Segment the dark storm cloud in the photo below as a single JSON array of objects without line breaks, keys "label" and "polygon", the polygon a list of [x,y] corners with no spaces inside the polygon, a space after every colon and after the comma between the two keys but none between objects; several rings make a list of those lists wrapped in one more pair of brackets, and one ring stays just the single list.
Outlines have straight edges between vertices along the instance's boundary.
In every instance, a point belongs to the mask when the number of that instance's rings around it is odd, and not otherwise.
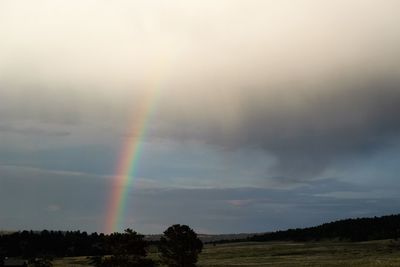
[{"label": "dark storm cloud", "polygon": [[321,95],[317,94],[304,97],[304,106],[300,109],[292,109],[283,102],[272,115],[262,109],[245,119],[244,130],[238,137],[238,143],[262,148],[276,156],[278,160],[276,167],[278,173],[291,176],[302,175],[315,175],[322,171],[332,163],[339,160],[347,160],[352,157],[367,156],[390,145],[399,134],[400,126],[400,120],[397,115],[400,111],[400,83],[388,81],[373,81],[361,87],[333,90]]},{"label": "dark storm cloud", "polygon": [[361,77],[357,76],[347,81],[321,82],[307,86],[301,83],[297,84],[293,83],[272,93],[258,89],[243,95],[239,101],[240,108],[235,109],[237,121],[226,127],[225,115],[230,116],[225,107],[220,107],[220,112],[207,116],[208,109],[213,109],[212,105],[207,107],[202,117],[189,117],[181,123],[184,127],[172,129],[173,135],[196,138],[212,144],[231,149],[255,148],[263,150],[277,159],[272,171],[272,176],[282,177],[280,181],[291,183],[306,178],[312,178],[338,162],[369,156],[393,145],[398,139],[400,132],[400,119],[398,115],[400,111],[400,80],[391,77],[387,78]]}]

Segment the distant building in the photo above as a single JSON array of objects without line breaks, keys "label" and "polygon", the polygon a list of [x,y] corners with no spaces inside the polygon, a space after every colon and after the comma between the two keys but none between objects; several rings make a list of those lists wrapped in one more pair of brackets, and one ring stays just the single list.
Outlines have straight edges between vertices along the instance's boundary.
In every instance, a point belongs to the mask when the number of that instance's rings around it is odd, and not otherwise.
[{"label": "distant building", "polygon": [[4,258],[3,265],[1,266],[8,267],[28,267],[28,264],[26,260],[17,259],[7,258],[5,260]]}]

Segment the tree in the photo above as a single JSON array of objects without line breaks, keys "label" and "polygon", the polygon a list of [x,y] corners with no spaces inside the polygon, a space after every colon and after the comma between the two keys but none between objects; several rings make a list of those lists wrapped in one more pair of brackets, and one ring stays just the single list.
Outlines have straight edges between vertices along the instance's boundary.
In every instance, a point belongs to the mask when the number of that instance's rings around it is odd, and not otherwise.
[{"label": "tree", "polygon": [[109,249],[113,255],[106,257],[96,257],[92,258],[92,262],[95,266],[104,267],[150,267],[154,266],[153,260],[145,258],[147,254],[146,249],[147,245],[148,245],[143,236],[134,231],[130,229],[126,229],[124,233],[115,233],[110,235],[109,240]]},{"label": "tree", "polygon": [[139,234],[131,229],[127,229],[122,233],[114,233],[110,235],[109,240],[110,251],[115,255],[130,255],[138,257],[145,257],[147,253],[145,248],[147,247],[147,243],[144,239],[144,236]]},{"label": "tree", "polygon": [[196,266],[197,259],[203,248],[203,244],[196,234],[189,226],[185,225],[176,224],[171,226],[164,232],[164,236],[160,238],[159,250],[161,254],[161,259],[163,263],[170,267],[191,267]]},{"label": "tree", "polygon": [[52,267],[53,265],[51,261],[51,258],[49,257],[44,257],[42,258],[38,258],[33,260],[33,262],[32,262],[34,267]]}]

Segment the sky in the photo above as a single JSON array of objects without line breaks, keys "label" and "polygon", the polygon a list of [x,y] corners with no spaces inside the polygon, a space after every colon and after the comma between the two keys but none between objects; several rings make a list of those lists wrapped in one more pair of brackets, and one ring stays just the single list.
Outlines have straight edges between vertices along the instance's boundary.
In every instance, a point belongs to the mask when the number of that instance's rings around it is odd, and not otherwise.
[{"label": "sky", "polygon": [[[111,192],[116,179],[122,175],[133,177],[127,192],[124,214],[121,218],[121,229],[129,227],[146,234],[160,233],[174,223],[188,224],[199,233],[263,232],[294,227],[305,227],[344,218],[386,215],[399,212],[400,134],[400,2],[396,0],[205,0],[201,1],[159,0],[110,1],[102,0],[0,0],[0,230],[35,229],[105,231]],[[133,140],[142,146],[135,158],[135,172],[128,174],[117,173],[122,151]]]}]

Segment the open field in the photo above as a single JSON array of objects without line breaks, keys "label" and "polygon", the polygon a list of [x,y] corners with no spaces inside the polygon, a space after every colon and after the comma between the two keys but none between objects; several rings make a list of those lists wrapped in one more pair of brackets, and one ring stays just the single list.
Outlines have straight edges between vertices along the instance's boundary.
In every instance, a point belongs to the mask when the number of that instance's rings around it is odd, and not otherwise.
[{"label": "open field", "polygon": [[[354,267],[368,267],[383,266],[387,267],[394,266],[400,266],[400,244],[394,242],[389,240],[377,241],[353,243],[334,242],[296,243],[282,242],[260,243],[241,243],[223,244],[215,246],[210,245],[206,245],[199,260],[199,266],[222,267],[247,266],[256,266],[260,267],[265,266],[294,267],[310,266],[327,267]],[[89,261],[84,257],[79,258],[66,258],[53,261],[55,267],[76,266],[76,267],[89,266]],[[150,257],[157,259],[157,254],[153,252]]]},{"label": "open field", "polygon": [[316,243],[242,243],[230,244],[213,247],[209,247],[204,251],[200,260],[200,266],[206,266],[224,267],[233,266],[281,266],[285,267],[316,266],[327,267],[342,266],[400,266],[400,247],[396,247],[389,241],[373,241],[375,242],[352,243],[336,243],[332,242]]}]

